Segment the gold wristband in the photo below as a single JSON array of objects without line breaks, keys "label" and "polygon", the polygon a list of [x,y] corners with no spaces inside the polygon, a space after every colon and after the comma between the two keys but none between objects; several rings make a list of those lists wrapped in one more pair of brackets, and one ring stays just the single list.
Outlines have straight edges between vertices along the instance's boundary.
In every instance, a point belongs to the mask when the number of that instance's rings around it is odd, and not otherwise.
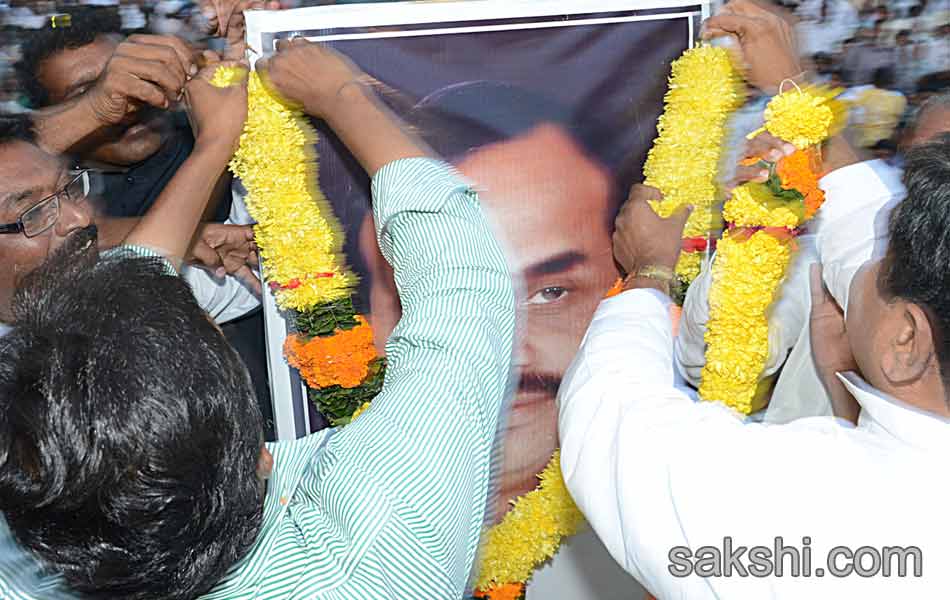
[{"label": "gold wristband", "polygon": [[666,267],[655,265],[647,265],[636,269],[625,276],[622,282],[622,289],[627,290],[631,289],[631,283],[636,279],[650,279],[664,286],[666,290],[669,294],[675,275],[674,271]]},{"label": "gold wristband", "polygon": [[668,267],[657,265],[645,265],[628,274],[627,278],[645,278],[654,280],[665,283],[671,283],[675,276],[674,271]]}]

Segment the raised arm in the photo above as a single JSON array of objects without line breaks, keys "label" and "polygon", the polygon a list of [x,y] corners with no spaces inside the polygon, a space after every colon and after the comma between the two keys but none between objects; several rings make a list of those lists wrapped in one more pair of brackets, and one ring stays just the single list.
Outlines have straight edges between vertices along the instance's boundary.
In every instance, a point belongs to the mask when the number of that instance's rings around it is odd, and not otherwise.
[{"label": "raised arm", "polygon": [[99,78],[88,86],[71,91],[72,95],[57,105],[43,108],[33,113],[39,141],[50,152],[56,154],[67,152],[87,138],[102,129],[125,122],[129,116],[147,106],[165,110],[175,106],[188,79],[198,72],[194,52],[181,40],[171,36],[134,35],[118,46]]},{"label": "raised arm", "polygon": [[201,218],[220,176],[234,152],[245,120],[247,107],[246,84],[239,84],[224,88],[214,87],[208,82],[218,65],[210,64],[187,84],[185,95],[195,131],[196,142],[194,149],[153,205],[123,240],[124,244],[148,248],[164,256],[178,269],[186,256]]},{"label": "raised arm", "polygon": [[[393,267],[404,314],[387,342],[387,374],[383,390],[366,414],[331,438],[316,478],[327,483],[320,500],[341,531],[361,531],[371,540],[347,558],[363,561],[355,572],[365,569],[410,587],[399,591],[403,597],[449,598],[461,596],[475,554],[488,494],[491,452],[510,372],[514,325],[514,292],[505,259],[480,209],[476,195],[448,165],[426,157],[427,152],[358,84],[359,72],[334,52],[297,40],[264,65],[266,76],[280,93],[330,123],[372,176],[376,233],[383,254]],[[356,520],[350,505],[364,506]],[[359,586],[356,576],[344,584]],[[364,483],[346,485],[356,478]]]}]

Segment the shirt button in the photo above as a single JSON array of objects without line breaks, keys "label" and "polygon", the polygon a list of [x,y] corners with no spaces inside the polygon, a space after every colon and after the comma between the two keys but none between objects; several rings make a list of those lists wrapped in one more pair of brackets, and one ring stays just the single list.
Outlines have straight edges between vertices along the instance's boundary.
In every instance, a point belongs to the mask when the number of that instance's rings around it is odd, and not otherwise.
[{"label": "shirt button", "polygon": [[127,176],[126,179],[127,183],[131,185],[135,183],[135,180],[133,176]]},{"label": "shirt button", "polygon": [[288,503],[288,498],[285,496],[281,496],[279,500],[279,501],[282,506],[286,506]]}]

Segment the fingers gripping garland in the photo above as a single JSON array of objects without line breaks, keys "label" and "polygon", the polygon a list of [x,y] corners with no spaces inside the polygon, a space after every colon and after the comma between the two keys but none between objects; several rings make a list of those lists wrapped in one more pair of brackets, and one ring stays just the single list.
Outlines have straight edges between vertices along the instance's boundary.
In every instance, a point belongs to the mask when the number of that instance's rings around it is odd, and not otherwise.
[{"label": "fingers gripping garland", "polygon": [[743,82],[725,48],[699,46],[687,51],[673,63],[665,109],[658,122],[658,135],[644,165],[645,184],[660,189],[664,199],[652,206],[660,216],[667,217],[685,205],[694,207],[683,233],[683,249],[676,267],[677,278],[686,286],[698,275],[710,234],[719,229],[721,223],[717,206],[717,178],[728,117],[745,101]]},{"label": "fingers gripping garland", "polygon": [[761,393],[760,381],[768,356],[768,309],[776,298],[794,252],[794,241],[805,222],[813,217],[825,199],[818,185],[820,165],[817,145],[832,135],[843,121],[844,108],[835,99],[836,92],[816,88],[803,90],[796,87],[775,97],[766,108],[764,129],[799,149],[776,164],[766,164],[771,175],[766,183],[750,182],[736,188],[724,207],[723,216],[729,227],[717,245],[717,256],[712,270],[713,284],[709,296],[710,316],[705,337],[707,352],[699,393],[704,400],[720,401],[745,414],[762,409],[766,395]]}]

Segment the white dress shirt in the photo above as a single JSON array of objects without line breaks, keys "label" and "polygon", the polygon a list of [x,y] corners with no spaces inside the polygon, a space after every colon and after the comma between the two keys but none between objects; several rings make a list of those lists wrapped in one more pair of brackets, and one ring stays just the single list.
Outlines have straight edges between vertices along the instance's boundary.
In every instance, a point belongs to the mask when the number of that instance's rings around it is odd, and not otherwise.
[{"label": "white dress shirt", "polygon": [[[243,316],[261,307],[260,297],[239,279],[228,275],[219,279],[206,269],[194,266],[184,265],[181,271],[181,278],[189,284],[199,304],[219,325]],[[244,203],[245,192],[237,181],[232,187],[232,206],[226,224],[248,225],[253,223]]]},{"label": "white dress shirt", "polygon": [[[750,423],[720,403],[697,402],[691,389],[676,386],[668,297],[651,290],[632,290],[601,303],[576,358],[563,381],[560,393],[561,466],[569,491],[616,561],[656,596],[665,600],[740,600],[945,599],[950,588],[950,524],[950,479],[945,476],[950,450],[950,422],[909,407],[874,390],[853,374],[845,375],[846,385],[863,408],[857,428],[831,417],[812,417],[781,426]],[[834,547],[920,547],[922,577],[872,577],[790,576],[791,559],[784,559],[784,577],[727,577],[671,576],[669,552],[674,546],[723,548],[728,535],[736,546],[773,548],[778,535],[786,546],[803,546],[807,536],[812,568],[825,568],[828,551]],[[839,557],[835,565],[842,568],[848,561]]]},{"label": "white dress shirt", "polygon": [[[882,255],[886,244],[888,218],[891,208],[905,196],[900,171],[879,159],[848,166],[833,172],[821,179],[820,186],[826,193],[826,202],[809,226],[808,233],[796,239],[799,250],[790,266],[787,279],[783,282],[780,297],[769,314],[769,353],[763,376],[771,376],[781,370],[763,420],[772,423],[785,423],[801,417],[831,415],[831,403],[820,382],[812,359],[809,328],[810,300],[809,267],[822,256],[829,289],[842,307],[846,307],[848,288],[857,269],[868,260]],[[694,386],[699,387],[706,349],[704,337],[709,316],[708,296],[712,284],[711,271],[708,264],[690,287],[685,300],[675,351],[676,365],[683,377]],[[834,235],[819,235],[824,228]]]}]

